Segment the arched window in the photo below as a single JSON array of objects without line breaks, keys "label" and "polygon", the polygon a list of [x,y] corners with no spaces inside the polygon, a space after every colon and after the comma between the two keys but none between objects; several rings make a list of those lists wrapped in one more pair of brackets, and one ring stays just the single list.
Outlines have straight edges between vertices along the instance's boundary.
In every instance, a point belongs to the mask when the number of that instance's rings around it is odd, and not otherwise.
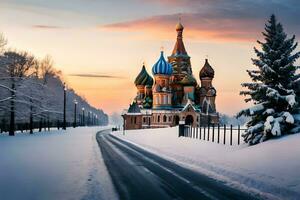
[{"label": "arched window", "polygon": [[134,119],[134,124],[136,124],[136,120],[137,121],[135,116]]},{"label": "arched window", "polygon": [[167,120],[167,118],[165,114],[163,117],[163,122],[166,122]]},{"label": "arched window", "polygon": [[205,97],[202,104],[202,113],[208,114],[210,105],[210,100]]},{"label": "arched window", "polygon": [[178,125],[180,120],[179,116],[177,115],[175,116],[174,117],[174,121],[175,125]]},{"label": "arched window", "polygon": [[157,121],[158,122],[160,122],[160,116],[158,114]]}]

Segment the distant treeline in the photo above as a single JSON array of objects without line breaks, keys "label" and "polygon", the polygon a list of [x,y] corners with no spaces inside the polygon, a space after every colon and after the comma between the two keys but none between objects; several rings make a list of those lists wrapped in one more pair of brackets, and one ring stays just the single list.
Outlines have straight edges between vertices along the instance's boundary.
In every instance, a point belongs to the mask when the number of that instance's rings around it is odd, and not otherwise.
[{"label": "distant treeline", "polygon": [[[1,131],[5,130],[10,132],[10,135],[13,135],[15,131],[24,127],[22,124],[38,124],[46,121],[52,124],[62,122],[63,118],[64,88],[64,83],[61,72],[54,69],[52,59],[48,56],[41,60],[28,53],[29,52],[6,49],[7,40],[0,33],[0,125]],[[93,107],[82,97],[76,94],[74,90],[66,86],[66,120],[68,124],[74,123],[75,116],[75,103],[77,104],[76,121],[81,124],[88,125],[88,123],[81,122],[83,119],[88,120],[97,120],[97,123],[90,123],[95,124],[104,125],[108,124],[108,117],[101,109],[97,109]]]},{"label": "distant treeline", "polygon": [[242,116],[240,117],[232,116],[225,114],[221,114],[219,115],[220,117],[220,123],[221,125],[225,125],[240,126],[238,125],[242,126],[246,126],[246,123],[251,119],[248,117]]}]

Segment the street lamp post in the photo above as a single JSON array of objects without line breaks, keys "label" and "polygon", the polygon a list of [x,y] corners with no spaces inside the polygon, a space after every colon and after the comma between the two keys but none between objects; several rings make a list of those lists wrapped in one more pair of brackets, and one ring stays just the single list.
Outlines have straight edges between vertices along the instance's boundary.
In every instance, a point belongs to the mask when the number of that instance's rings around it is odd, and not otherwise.
[{"label": "street lamp post", "polygon": [[125,135],[126,121],[126,116],[124,114],[123,121],[123,135]]},{"label": "street lamp post", "polygon": [[64,85],[64,89],[63,87],[64,93],[64,101],[63,116],[63,130],[66,130],[66,92],[67,90],[65,82]]},{"label": "street lamp post", "polygon": [[148,127],[151,128],[151,113],[148,118]]},{"label": "street lamp post", "polygon": [[74,101],[74,122],[73,127],[76,128],[77,122],[77,105],[78,103],[76,99]]},{"label": "street lamp post", "polygon": [[92,127],[93,123],[93,114],[91,110],[90,115],[90,124]]},{"label": "street lamp post", "polygon": [[91,124],[91,111],[89,111],[88,114],[88,126],[92,125]]},{"label": "street lamp post", "polygon": [[82,108],[82,126],[85,126],[85,113],[84,112],[85,108]]}]

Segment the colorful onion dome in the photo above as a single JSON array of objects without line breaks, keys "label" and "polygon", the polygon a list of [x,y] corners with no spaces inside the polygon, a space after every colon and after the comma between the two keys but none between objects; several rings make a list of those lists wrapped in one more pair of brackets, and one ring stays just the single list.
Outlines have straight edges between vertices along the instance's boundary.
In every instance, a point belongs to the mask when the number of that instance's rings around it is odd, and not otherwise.
[{"label": "colorful onion dome", "polygon": [[159,59],[154,65],[152,69],[152,72],[155,76],[156,74],[167,75],[171,75],[173,71],[172,66],[172,65],[165,60],[163,53],[163,51],[161,51],[161,55]]},{"label": "colorful onion dome", "polygon": [[153,79],[148,73],[146,70],[145,66],[143,65],[142,69],[136,78],[134,82],[136,86],[141,85],[146,86],[144,85],[148,85],[152,86],[153,84]]},{"label": "colorful onion dome", "polygon": [[187,86],[195,86],[197,85],[197,81],[196,80],[193,76],[193,75],[188,74],[184,76],[184,77],[180,82],[182,85]]},{"label": "colorful onion dome", "polygon": [[214,71],[213,69],[208,62],[208,58],[207,60],[206,58],[205,63],[203,67],[200,71],[200,74],[199,72],[200,79],[205,78],[212,78],[210,79],[214,78]]}]

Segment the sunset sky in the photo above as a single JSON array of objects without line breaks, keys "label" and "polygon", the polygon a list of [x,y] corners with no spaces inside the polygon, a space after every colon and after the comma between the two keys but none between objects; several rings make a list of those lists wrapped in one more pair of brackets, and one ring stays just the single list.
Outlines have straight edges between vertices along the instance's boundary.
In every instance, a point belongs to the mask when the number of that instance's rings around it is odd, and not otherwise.
[{"label": "sunset sky", "polygon": [[175,26],[181,15],[181,22],[185,26],[184,39],[186,49],[191,58],[193,73],[199,82],[199,69],[203,66],[205,58],[209,58],[210,64],[214,67],[216,76],[213,83],[217,91],[217,110],[222,113],[234,114],[246,105],[243,101],[243,97],[239,96],[240,83],[249,80],[245,70],[252,68],[251,57],[254,57],[253,48],[256,44],[256,40],[261,38],[261,32],[267,19],[273,12],[283,24],[286,31],[289,35],[296,34],[298,41],[300,37],[300,28],[299,24],[300,14],[300,0],[294,0],[154,0],[11,0],[0,0],[0,30],[9,41],[8,47],[28,51],[40,58],[50,54],[55,63],[55,68],[62,70],[69,86],[85,97],[92,105],[103,109],[106,113],[118,112],[127,107],[134,97],[136,90],[133,82],[144,61],[150,74],[152,66],[159,56],[162,45],[166,56],[170,55],[176,40]]}]

